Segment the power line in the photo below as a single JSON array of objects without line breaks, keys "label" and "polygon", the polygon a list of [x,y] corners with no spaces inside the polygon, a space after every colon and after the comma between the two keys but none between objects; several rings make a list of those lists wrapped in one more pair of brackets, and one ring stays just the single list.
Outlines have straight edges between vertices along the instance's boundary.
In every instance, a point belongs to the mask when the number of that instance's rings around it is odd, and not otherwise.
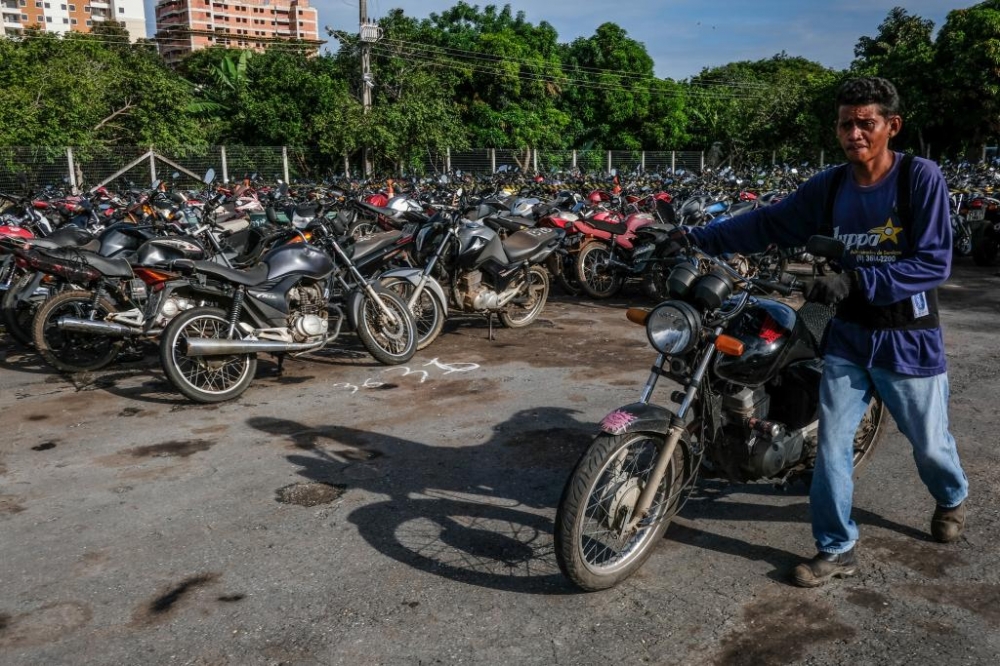
[{"label": "power line", "polygon": [[[513,57],[495,55],[443,46],[423,44],[385,37],[381,41],[427,52],[437,51],[445,54],[487,61],[537,66],[537,62]],[[604,68],[589,67],[577,65],[568,65],[572,69],[587,73],[612,75],[621,78],[631,78],[641,80],[652,80],[661,81],[665,80],[650,75]],[[704,79],[698,83],[692,82],[688,84],[706,87],[726,87],[735,89],[764,90],[772,88],[768,83],[728,81],[717,83],[711,83],[714,79]]]},{"label": "power line", "polygon": [[[501,65],[505,64],[523,66],[522,61],[500,59],[485,63],[481,61],[461,61],[411,47],[389,47],[380,43],[375,44],[375,52],[384,57],[404,57],[456,70],[467,71],[496,76],[497,70],[488,66],[491,64]],[[630,91],[623,83],[602,82],[565,75],[537,73],[519,70],[515,73],[505,74],[528,82],[573,86],[598,90],[615,92]],[[661,90],[649,89],[649,94],[657,96],[685,96],[692,97],[707,96],[718,98],[721,91],[697,90]],[[755,91],[730,88],[726,88],[725,96],[732,99],[750,99]],[[635,84],[652,83],[661,83],[665,81],[650,76],[631,82]],[[528,63],[536,67],[538,63]]]}]

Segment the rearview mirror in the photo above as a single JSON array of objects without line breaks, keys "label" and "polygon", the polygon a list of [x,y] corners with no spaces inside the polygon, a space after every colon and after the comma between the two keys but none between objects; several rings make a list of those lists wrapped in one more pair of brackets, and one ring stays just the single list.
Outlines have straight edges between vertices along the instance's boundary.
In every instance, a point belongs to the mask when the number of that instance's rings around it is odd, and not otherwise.
[{"label": "rearview mirror", "polygon": [[840,260],[844,253],[846,248],[844,243],[837,239],[825,236],[814,235],[807,241],[806,251],[815,256],[819,256],[831,260]]}]

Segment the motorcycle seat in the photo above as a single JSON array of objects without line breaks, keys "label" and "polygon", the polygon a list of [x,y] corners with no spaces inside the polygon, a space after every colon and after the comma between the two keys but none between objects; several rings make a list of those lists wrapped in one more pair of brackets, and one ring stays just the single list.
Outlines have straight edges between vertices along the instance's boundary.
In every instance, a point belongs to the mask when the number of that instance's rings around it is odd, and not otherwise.
[{"label": "motorcycle seat", "polygon": [[263,262],[257,264],[251,268],[245,270],[233,269],[218,263],[206,260],[194,261],[194,270],[210,277],[220,279],[244,286],[255,286],[267,282],[269,267]]},{"label": "motorcycle seat", "polygon": [[626,225],[622,223],[610,222],[594,219],[587,219],[582,221],[597,230],[616,235],[620,235],[626,233],[628,230]]},{"label": "motorcycle seat", "polygon": [[502,242],[506,255],[511,263],[517,263],[531,257],[547,244],[557,242],[566,235],[562,229],[546,227],[533,229],[529,231],[522,231],[512,234]]},{"label": "motorcycle seat", "polygon": [[392,231],[377,233],[355,242],[353,251],[351,255],[353,260],[357,262],[363,259],[366,255],[377,252],[389,245],[395,244],[404,234],[400,231]]},{"label": "motorcycle seat", "polygon": [[84,241],[81,237],[80,242],[71,241],[66,242],[49,238],[38,238],[30,240],[30,246],[36,248],[46,250],[53,250],[63,248],[74,248],[93,252],[97,252],[100,248],[101,244],[99,240],[88,234],[89,239]]},{"label": "motorcycle seat", "polygon": [[483,221],[494,229],[501,228],[510,232],[516,232],[528,228],[535,227],[536,221],[532,218],[509,215],[492,215],[485,218]]},{"label": "motorcycle seat", "polygon": [[104,277],[119,278],[131,278],[133,274],[131,266],[128,261],[122,258],[106,258],[96,253],[78,248],[42,249],[40,253],[56,260],[71,264],[85,264],[97,269]]}]

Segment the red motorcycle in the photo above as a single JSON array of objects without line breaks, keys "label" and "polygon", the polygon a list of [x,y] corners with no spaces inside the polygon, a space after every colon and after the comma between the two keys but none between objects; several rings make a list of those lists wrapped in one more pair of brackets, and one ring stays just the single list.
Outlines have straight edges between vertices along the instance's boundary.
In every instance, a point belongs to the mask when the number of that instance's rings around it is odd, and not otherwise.
[{"label": "red motorcycle", "polygon": [[574,229],[583,239],[576,255],[575,268],[576,277],[582,290],[593,298],[602,299],[615,295],[629,277],[636,275],[636,267],[644,264],[645,254],[653,249],[647,242],[642,245],[642,256],[636,256],[637,230],[656,224],[656,219],[651,213],[633,213],[627,216],[605,207],[603,193],[595,191],[588,198],[594,204],[591,214],[586,214],[574,223]]}]

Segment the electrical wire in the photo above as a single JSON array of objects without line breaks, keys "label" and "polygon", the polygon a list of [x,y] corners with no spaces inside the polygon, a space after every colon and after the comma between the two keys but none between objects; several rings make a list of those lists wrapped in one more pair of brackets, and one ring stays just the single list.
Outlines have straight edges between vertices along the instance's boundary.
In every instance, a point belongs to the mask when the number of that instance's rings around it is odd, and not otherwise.
[{"label": "electrical wire", "polygon": [[[498,71],[488,65],[526,65],[537,67],[539,63],[529,63],[531,61],[495,60],[490,63],[479,61],[464,61],[440,57],[428,52],[410,48],[390,47],[377,42],[371,45],[373,53],[384,57],[397,58],[404,57],[411,60],[417,60],[447,68],[496,76]],[[591,79],[579,78],[564,74],[560,75],[549,75],[520,70],[507,75],[532,83],[547,83],[613,92],[632,91],[622,83],[631,83],[627,80],[619,83],[595,81]],[[650,89],[649,94],[656,96],[686,96],[690,97],[709,96],[716,98],[722,96],[732,99],[752,99],[756,91],[729,88],[715,91],[685,89],[677,90],[660,90]],[[634,84],[652,83],[663,83],[662,79],[646,77],[630,82]],[[602,70],[608,72],[613,70]]]}]

